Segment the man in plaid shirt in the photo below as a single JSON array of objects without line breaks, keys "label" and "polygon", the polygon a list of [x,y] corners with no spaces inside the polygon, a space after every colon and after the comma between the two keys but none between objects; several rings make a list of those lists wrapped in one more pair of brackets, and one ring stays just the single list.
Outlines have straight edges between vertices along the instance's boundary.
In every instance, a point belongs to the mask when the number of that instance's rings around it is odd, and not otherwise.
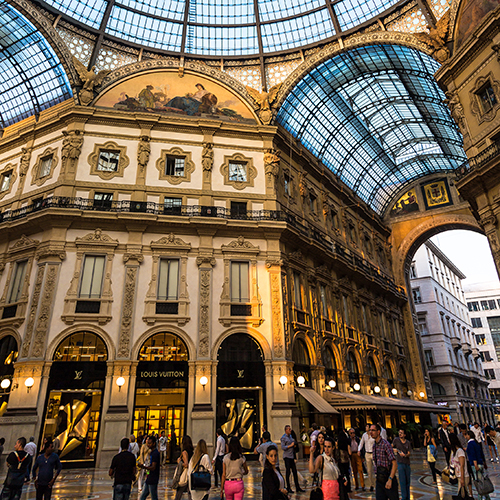
[{"label": "man in plaid shirt", "polygon": [[376,500],[398,500],[398,485],[396,477],[397,461],[391,446],[386,440],[381,438],[381,426],[373,423],[370,427],[370,435],[375,441],[373,448],[373,458],[376,474]]}]

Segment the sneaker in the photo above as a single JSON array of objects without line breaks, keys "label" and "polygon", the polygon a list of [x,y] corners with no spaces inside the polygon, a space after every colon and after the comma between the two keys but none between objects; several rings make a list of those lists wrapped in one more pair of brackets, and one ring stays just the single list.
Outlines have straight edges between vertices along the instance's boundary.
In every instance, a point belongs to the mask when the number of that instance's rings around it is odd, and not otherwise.
[{"label": "sneaker", "polygon": [[494,462],[494,459],[492,458],[489,460],[492,462]]},{"label": "sneaker", "polygon": [[374,487],[372,485],[370,488],[370,492],[373,492],[374,491]]}]

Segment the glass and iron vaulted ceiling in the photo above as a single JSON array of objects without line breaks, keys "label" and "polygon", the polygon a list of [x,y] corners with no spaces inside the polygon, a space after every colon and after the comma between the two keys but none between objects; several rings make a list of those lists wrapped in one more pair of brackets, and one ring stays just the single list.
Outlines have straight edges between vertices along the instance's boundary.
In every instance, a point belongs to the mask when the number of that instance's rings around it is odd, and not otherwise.
[{"label": "glass and iron vaulted ceiling", "polygon": [[41,4],[78,22],[106,37],[153,49],[190,55],[225,57],[276,53],[303,47],[323,41],[373,18],[402,0],[304,0],[292,2],[281,0],[56,0],[39,0]]},{"label": "glass and iron vaulted ceiling", "polygon": [[18,12],[3,1],[0,1],[0,123],[2,128],[31,116],[38,116],[40,112],[72,96],[70,85],[66,75],[54,51],[33,25],[29,22]]},{"label": "glass and iron vaulted ceiling", "polygon": [[419,177],[441,171],[452,171],[466,159],[457,127],[443,101],[445,97],[432,76],[440,65],[429,56],[407,47],[392,45],[362,47],[339,55],[317,67],[301,80],[287,97],[277,115],[277,121],[328,167],[378,213],[382,214],[392,199],[403,187]]}]

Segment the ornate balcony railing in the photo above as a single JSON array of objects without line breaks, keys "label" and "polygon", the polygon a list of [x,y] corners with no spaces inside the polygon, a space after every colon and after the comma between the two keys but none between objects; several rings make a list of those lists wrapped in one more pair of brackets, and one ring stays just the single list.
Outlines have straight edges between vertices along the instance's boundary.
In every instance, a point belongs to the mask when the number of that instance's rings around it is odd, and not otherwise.
[{"label": "ornate balcony railing", "polygon": [[469,159],[457,168],[455,172],[458,180],[459,180],[474,170],[482,167],[495,158],[500,157],[500,139],[499,139],[477,155]]}]

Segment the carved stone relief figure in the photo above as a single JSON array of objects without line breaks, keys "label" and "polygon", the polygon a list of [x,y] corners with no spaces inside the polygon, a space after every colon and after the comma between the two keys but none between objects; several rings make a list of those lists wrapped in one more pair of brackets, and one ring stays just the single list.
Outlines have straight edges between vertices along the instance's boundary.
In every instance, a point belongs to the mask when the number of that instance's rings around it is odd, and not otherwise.
[{"label": "carved stone relief figure", "polygon": [[83,87],[79,93],[80,102],[84,107],[90,104],[94,97],[94,88],[99,86],[107,75],[112,71],[108,70],[101,70],[96,74],[94,65],[90,71],[75,57],[73,57],[73,63],[83,85]]},{"label": "carved stone relief figure", "polygon": [[83,144],[83,136],[80,130],[69,131],[64,131],[62,132],[64,136],[61,155],[62,161],[62,167],[63,171],[64,171],[69,162],[72,168],[80,156]]},{"label": "carved stone relief figure", "polygon": [[32,152],[31,148],[27,148],[23,147],[21,150],[22,152],[20,162],[20,176],[25,176],[29,168],[31,157]]},{"label": "carved stone relief figure", "polygon": [[254,100],[259,109],[259,117],[264,125],[268,125],[271,123],[273,116],[273,108],[274,110],[278,94],[282,84],[281,83],[274,86],[267,92],[259,92],[251,87],[247,86],[246,85],[246,89],[251,96]]},{"label": "carved stone relief figure", "polygon": [[211,172],[213,167],[214,156],[213,147],[213,143],[209,142],[203,142],[202,159],[202,165],[203,171],[207,172]]},{"label": "carved stone relief figure", "polygon": [[467,131],[466,121],[465,118],[464,109],[461,103],[458,95],[456,91],[450,91],[446,93],[446,98],[443,103],[447,104],[450,110],[452,118],[453,118],[464,135]]},{"label": "carved stone relief figure", "polygon": [[271,175],[275,177],[279,176],[280,162],[280,151],[273,149],[267,149],[264,155],[264,163],[265,171],[266,175]]},{"label": "carved stone relief figure", "polygon": [[144,172],[146,168],[149,161],[151,151],[150,138],[144,135],[145,136],[141,136],[138,146],[137,160],[140,171]]}]

